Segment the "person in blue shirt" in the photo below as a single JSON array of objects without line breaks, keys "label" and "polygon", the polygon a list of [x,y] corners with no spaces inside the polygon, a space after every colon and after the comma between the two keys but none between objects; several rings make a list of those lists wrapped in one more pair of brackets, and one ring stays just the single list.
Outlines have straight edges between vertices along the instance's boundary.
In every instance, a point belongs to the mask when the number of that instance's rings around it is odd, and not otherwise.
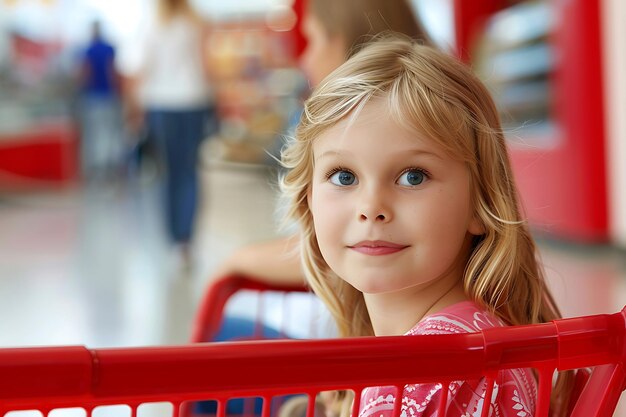
[{"label": "person in blue shirt", "polygon": [[123,155],[123,137],[120,98],[120,80],[115,68],[115,48],[103,37],[100,23],[96,21],[92,25],[92,32],[90,42],[81,53],[80,66],[80,100],[79,113],[81,128],[81,150],[80,154],[83,178],[87,181],[109,179],[119,173],[121,167]]}]

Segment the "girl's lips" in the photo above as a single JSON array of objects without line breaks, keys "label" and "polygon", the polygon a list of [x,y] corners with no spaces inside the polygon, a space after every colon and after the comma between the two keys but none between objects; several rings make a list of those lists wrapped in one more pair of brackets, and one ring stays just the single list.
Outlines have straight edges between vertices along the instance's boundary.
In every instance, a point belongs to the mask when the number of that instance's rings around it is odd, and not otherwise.
[{"label": "girl's lips", "polygon": [[405,245],[402,245],[384,241],[364,241],[354,245],[349,247],[349,248],[358,252],[366,255],[377,256],[390,254],[398,252],[409,246]]}]

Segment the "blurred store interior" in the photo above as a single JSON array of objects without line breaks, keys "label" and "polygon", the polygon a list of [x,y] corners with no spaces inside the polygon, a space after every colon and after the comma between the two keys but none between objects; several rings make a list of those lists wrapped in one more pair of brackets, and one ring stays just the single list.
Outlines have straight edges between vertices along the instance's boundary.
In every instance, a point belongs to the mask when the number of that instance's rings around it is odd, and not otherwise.
[{"label": "blurred store interior", "polygon": [[[193,4],[215,27],[205,59],[214,67],[221,129],[202,143],[200,167],[202,192],[190,267],[182,268],[180,256],[167,241],[160,215],[160,168],[146,148],[141,159],[136,158],[138,135],[121,130],[116,142],[118,159],[114,172],[93,179],[81,164],[81,137],[78,125],[78,56],[89,38],[91,22],[98,20],[106,37],[114,44],[120,64],[132,63],[141,33],[155,10],[152,0],[0,0],[0,317],[0,347],[78,344],[99,347],[180,344],[188,341],[192,318],[200,297],[217,265],[236,247],[280,235],[277,208],[276,163],[265,152],[275,150],[309,88],[296,58],[302,46],[293,0],[196,0]],[[561,10],[550,1],[503,2],[499,10],[484,11],[481,32],[468,35],[474,16],[454,19],[455,7],[468,9],[469,1],[413,0],[427,27],[439,44],[450,49],[463,38],[474,68],[495,92],[510,138],[516,175],[550,281],[565,316],[617,312],[626,304],[625,174],[619,162],[624,160],[625,45],[626,7],[618,0],[570,2],[569,10]],[[595,6],[602,24],[583,25],[596,32],[600,45],[581,45],[582,57],[570,54],[580,12],[571,3]],[[600,83],[600,96],[583,91],[581,97],[570,95],[587,75]],[[584,60],[599,64],[586,71],[573,69]],[[586,112],[585,105],[594,106],[600,114]],[[578,127],[581,118],[592,124]]]}]

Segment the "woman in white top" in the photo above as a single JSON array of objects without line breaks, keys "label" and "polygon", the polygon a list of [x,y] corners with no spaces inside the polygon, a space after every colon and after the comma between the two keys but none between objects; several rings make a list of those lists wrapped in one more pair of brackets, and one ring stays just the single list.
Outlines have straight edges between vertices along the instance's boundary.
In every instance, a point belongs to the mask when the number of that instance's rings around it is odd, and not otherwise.
[{"label": "woman in white top", "polygon": [[185,261],[189,261],[189,245],[191,241],[198,196],[198,176],[196,167],[201,140],[211,133],[208,129],[217,127],[215,106],[206,61],[207,28],[205,23],[194,12],[186,0],[160,0],[157,20],[149,31],[140,54],[138,70],[136,75],[138,102],[143,109],[149,137],[155,140],[166,167],[165,192],[165,215],[168,232],[172,241],[180,245]]}]

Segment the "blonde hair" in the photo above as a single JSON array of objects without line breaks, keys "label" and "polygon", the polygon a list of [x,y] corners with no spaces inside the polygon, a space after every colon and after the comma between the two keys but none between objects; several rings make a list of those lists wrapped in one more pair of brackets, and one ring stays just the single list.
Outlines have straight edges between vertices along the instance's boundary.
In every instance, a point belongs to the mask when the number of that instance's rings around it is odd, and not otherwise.
[{"label": "blonde hair", "polygon": [[333,36],[338,36],[344,41],[347,48],[346,59],[365,46],[372,36],[389,31],[401,33],[423,43],[430,43],[430,39],[417,18],[416,14],[407,0],[308,0],[308,12],[316,17],[328,35]]},{"label": "blonde hair", "polygon": [[161,22],[166,22],[176,16],[181,15],[185,16],[194,20],[200,20],[199,16],[191,6],[188,0],[159,0],[157,10],[159,18]]},{"label": "blonde hair", "polygon": [[339,278],[326,264],[319,249],[307,200],[313,170],[312,143],[323,132],[373,98],[386,98],[391,113],[396,122],[410,129],[425,133],[447,152],[465,163],[470,171],[473,208],[484,229],[484,234],[475,238],[463,278],[464,288],[469,298],[490,310],[510,324],[526,324],[544,322],[561,316],[546,286],[542,269],[538,261],[534,242],[520,212],[517,194],[497,111],[488,91],[466,66],[447,54],[400,37],[387,34],[361,51],[329,76],[307,102],[294,139],[283,149],[282,161],[288,171],[281,180],[281,186],[290,203],[289,216],[297,220],[301,229],[301,246],[303,266],[310,285],[328,306],[336,321],[341,335],[346,336],[372,335],[373,331],[361,293]]}]

